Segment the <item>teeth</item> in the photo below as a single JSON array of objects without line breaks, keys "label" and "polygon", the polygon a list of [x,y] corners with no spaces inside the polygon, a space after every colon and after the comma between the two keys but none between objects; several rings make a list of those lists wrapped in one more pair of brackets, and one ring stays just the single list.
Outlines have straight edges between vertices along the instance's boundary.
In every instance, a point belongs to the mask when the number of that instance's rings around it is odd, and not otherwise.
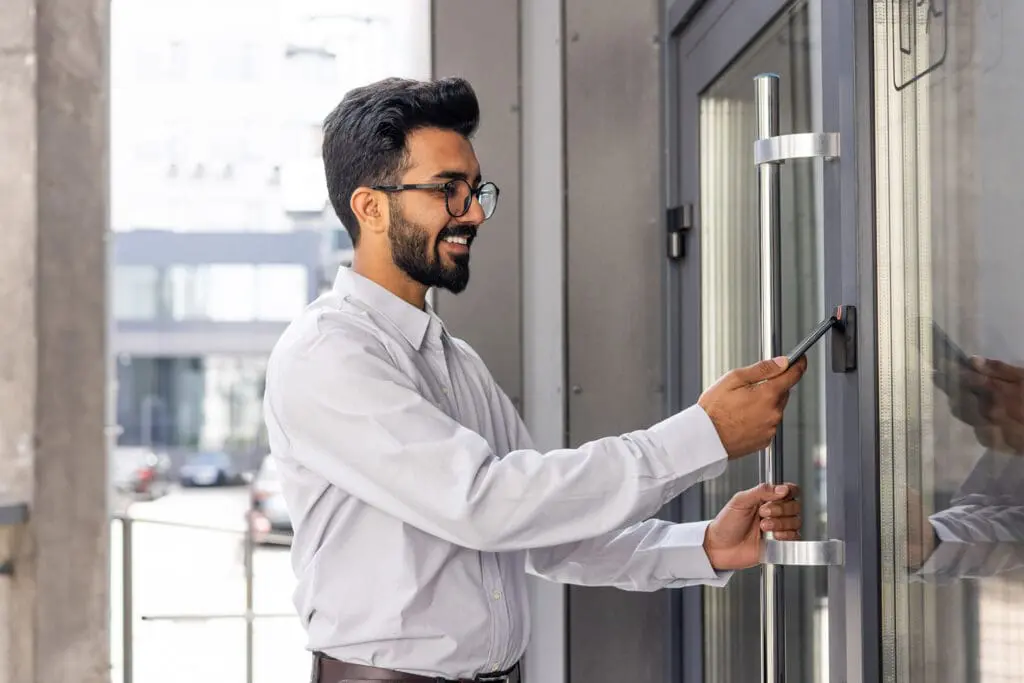
[{"label": "teeth", "polygon": [[464,237],[452,236],[444,238],[444,241],[464,245],[468,245],[468,239]]}]

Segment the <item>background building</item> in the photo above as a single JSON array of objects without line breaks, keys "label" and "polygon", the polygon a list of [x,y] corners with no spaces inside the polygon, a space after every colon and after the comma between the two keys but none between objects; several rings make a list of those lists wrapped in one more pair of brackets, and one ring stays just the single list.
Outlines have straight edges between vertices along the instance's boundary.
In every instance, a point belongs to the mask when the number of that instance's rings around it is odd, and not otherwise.
[{"label": "background building", "polygon": [[272,0],[266,2],[116,1],[111,10],[112,336],[119,445],[177,450],[222,449],[242,455],[260,455],[263,448],[261,402],[265,358],[287,322],[331,280],[339,264],[351,261],[351,242],[327,200],[320,155],[322,118],[350,88],[388,74],[423,77],[429,73],[426,26],[418,25],[417,3],[299,2]]}]

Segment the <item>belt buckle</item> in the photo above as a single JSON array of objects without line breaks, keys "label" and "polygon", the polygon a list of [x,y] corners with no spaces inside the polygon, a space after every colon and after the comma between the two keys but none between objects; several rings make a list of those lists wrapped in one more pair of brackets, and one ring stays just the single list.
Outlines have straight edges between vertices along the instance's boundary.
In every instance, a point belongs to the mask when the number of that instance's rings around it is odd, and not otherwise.
[{"label": "belt buckle", "polygon": [[502,673],[492,674],[479,674],[476,678],[477,683],[520,683],[519,672],[519,667],[517,663],[510,669]]}]

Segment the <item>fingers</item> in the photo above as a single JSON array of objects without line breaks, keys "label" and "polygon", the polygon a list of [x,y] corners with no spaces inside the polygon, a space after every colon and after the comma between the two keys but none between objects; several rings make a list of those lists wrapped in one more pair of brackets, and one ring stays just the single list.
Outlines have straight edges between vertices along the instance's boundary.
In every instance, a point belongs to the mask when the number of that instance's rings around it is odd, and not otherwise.
[{"label": "fingers", "polygon": [[792,541],[798,540],[801,538],[801,534],[797,531],[780,531],[774,533],[775,540]]},{"label": "fingers", "polygon": [[760,515],[765,518],[790,517],[799,516],[802,504],[799,501],[786,499],[780,502],[766,504],[762,505],[759,511]]},{"label": "fingers", "polygon": [[972,366],[978,371],[990,377],[1010,382],[1019,382],[1024,381],[1024,368],[1014,366],[1000,361],[975,357],[971,359]]},{"label": "fingers", "polygon": [[779,496],[775,501],[764,503],[758,511],[760,517],[759,528],[764,532],[772,532],[777,540],[795,540],[799,538],[799,531],[802,526],[802,520],[800,516],[802,506],[800,502],[794,499],[799,492],[799,488],[791,484],[776,486],[772,492],[774,496]]},{"label": "fingers", "polygon": [[785,357],[780,357],[775,359],[764,360],[749,366],[737,369],[730,373],[737,386],[756,384],[771,379],[780,375],[787,370],[788,362]]},{"label": "fingers", "polygon": [[768,385],[781,392],[787,392],[795,386],[803,376],[806,370],[808,361],[805,355],[791,367],[781,374],[771,379]]},{"label": "fingers", "polygon": [[776,485],[776,494],[780,497],[776,499],[788,498],[795,499],[799,497],[802,489],[796,484],[787,482],[785,483]]},{"label": "fingers", "polygon": [[802,519],[797,516],[774,519],[762,519],[760,525],[762,531],[776,533],[776,538],[778,538],[778,532],[794,532],[799,531],[802,525]]},{"label": "fingers", "polygon": [[734,495],[731,504],[736,507],[755,508],[767,503],[772,503],[790,498],[795,498],[799,493],[799,487],[794,484],[788,483],[778,485],[762,484],[738,493]]}]

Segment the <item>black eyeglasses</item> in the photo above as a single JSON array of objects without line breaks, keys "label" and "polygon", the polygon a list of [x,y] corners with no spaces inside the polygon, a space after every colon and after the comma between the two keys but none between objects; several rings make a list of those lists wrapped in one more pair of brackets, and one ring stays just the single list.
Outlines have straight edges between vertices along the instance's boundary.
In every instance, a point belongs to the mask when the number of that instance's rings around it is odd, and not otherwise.
[{"label": "black eyeglasses", "polygon": [[388,185],[375,185],[371,189],[390,193],[408,190],[427,190],[443,192],[446,198],[446,207],[450,216],[454,218],[460,218],[468,212],[473,198],[476,197],[484,213],[484,218],[489,219],[495,211],[500,189],[493,182],[486,182],[474,188],[464,179],[453,179],[443,183]]}]

